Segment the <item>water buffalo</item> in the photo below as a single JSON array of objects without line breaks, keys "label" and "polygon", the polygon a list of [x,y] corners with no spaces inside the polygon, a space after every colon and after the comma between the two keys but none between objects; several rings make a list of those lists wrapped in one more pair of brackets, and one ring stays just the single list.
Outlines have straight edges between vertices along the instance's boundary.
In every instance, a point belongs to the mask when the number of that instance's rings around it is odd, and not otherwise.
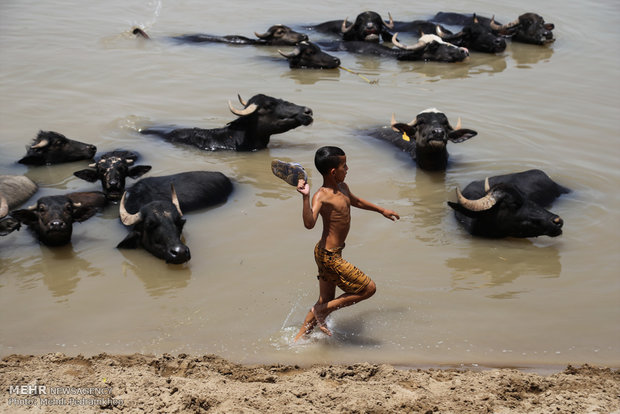
[{"label": "water buffalo", "polygon": [[490,18],[480,16],[456,13],[448,13],[440,12],[433,17],[432,21],[449,25],[458,25],[462,26],[470,24],[475,18],[483,25],[488,26],[497,34],[511,37],[512,41],[531,44],[542,45],[548,44],[555,41],[553,33],[554,23],[546,23],[543,17],[535,13],[524,13],[512,22],[503,25],[495,22],[494,17]]},{"label": "water buffalo", "polygon": [[133,166],[139,155],[133,151],[116,150],[114,151],[105,153],[94,163],[89,165],[90,168],[81,170],[74,172],[75,176],[90,182],[101,181],[103,191],[109,201],[119,201],[125,189],[125,183],[127,176],[134,179],[141,176],[150,170],[152,166],[144,165]]},{"label": "water buffalo", "polygon": [[[258,45],[293,46],[303,41],[308,41],[307,35],[295,31],[289,27],[281,24],[271,26],[265,33],[259,33],[255,32],[257,39],[253,39],[237,35],[232,35],[220,36],[205,34],[190,34],[173,37],[174,40],[186,43],[201,43],[208,42],[225,43],[239,45]],[[140,29],[134,29],[133,33],[143,37],[149,37]]]},{"label": "water buffalo", "polygon": [[288,60],[290,68],[330,69],[334,69],[340,67],[340,61],[338,58],[323,52],[319,46],[313,43],[304,41],[298,44],[293,51],[286,53],[279,50],[279,53]]},{"label": "water buffalo", "polygon": [[82,222],[93,216],[106,202],[105,194],[101,192],[76,192],[63,195],[47,196],[39,198],[36,204],[26,209],[12,211],[11,215],[22,223],[28,225],[30,229],[36,233],[40,242],[49,246],[58,246],[67,244],[71,241],[73,222]]},{"label": "water buffalo", "polygon": [[563,219],[543,208],[549,205],[560,195],[570,192],[570,190],[556,183],[543,171],[534,169],[522,172],[503,175],[488,178],[484,181],[475,181],[466,186],[462,193],[457,189],[457,203],[448,202],[449,206],[454,209],[456,218],[471,235],[493,238],[511,237],[524,238],[544,235],[555,237],[562,234]]},{"label": "water buffalo", "polygon": [[392,37],[393,21],[392,17],[388,13],[390,21],[386,23],[377,12],[367,11],[358,15],[354,23],[350,26],[346,17],[344,21],[340,20],[333,20],[309,27],[310,30],[320,32],[340,35],[344,41],[365,41],[378,42],[382,40],[388,43]]},{"label": "water buffalo", "polygon": [[432,21],[418,20],[411,22],[395,22],[395,29],[399,32],[410,32],[417,33],[421,35],[428,34],[436,34],[449,43],[475,51],[487,53],[499,53],[504,51],[506,47],[506,43],[503,37],[493,32],[488,23],[484,24],[480,22],[474,13],[473,18],[466,21],[458,33],[454,33],[442,26]]},{"label": "water buffalo", "polygon": [[[434,108],[429,108],[419,113],[414,120],[409,123],[397,123],[393,114],[391,121],[391,129],[385,128],[369,133],[375,137],[390,142],[402,150],[409,153],[419,167],[425,170],[446,170],[448,155],[446,147],[448,141],[459,143],[471,138],[478,134],[475,130],[461,128],[460,117],[455,128],[451,126],[445,114]],[[399,132],[399,134],[394,133],[393,131]]]},{"label": "water buffalo", "polygon": [[358,41],[319,42],[325,50],[334,51],[346,51],[352,53],[395,58],[402,61],[427,61],[450,62],[458,62],[462,61],[470,55],[466,48],[458,47],[442,40],[438,35],[425,35],[421,37],[415,45],[404,45],[397,40],[398,32],[393,35],[392,42],[397,48],[391,48],[382,44]]},{"label": "water buffalo", "polygon": [[213,129],[187,128],[176,129],[168,127],[155,127],[140,130],[140,133],[157,135],[170,142],[194,146],[206,151],[230,150],[239,151],[253,151],[267,148],[271,135],[282,133],[302,125],[310,125],[313,120],[313,113],[310,108],[297,105],[286,101],[261,94],[252,97],[246,102],[238,96],[239,100],[244,106],[243,110],[235,109],[229,100],[229,110],[239,117],[222,128]]},{"label": "water buffalo", "polygon": [[37,184],[25,176],[7,175],[0,175],[0,236],[4,236],[22,227],[19,221],[11,217],[7,217],[9,211],[17,207],[27,201],[36,192],[38,188]]},{"label": "water buffalo", "polygon": [[169,263],[180,264],[189,261],[191,257],[189,248],[179,239],[185,222],[182,216],[184,212],[200,209],[225,202],[233,188],[231,180],[220,172],[202,171],[194,171],[165,176],[143,178],[124,193],[119,208],[120,219],[124,225],[132,227],[128,236],[118,244],[117,248],[136,248],[141,246],[155,256]]},{"label": "water buffalo", "polygon": [[52,131],[40,131],[32,143],[27,149],[27,154],[17,162],[22,164],[35,165],[56,164],[88,159],[92,159],[96,152],[96,146],[69,139],[63,135]]}]

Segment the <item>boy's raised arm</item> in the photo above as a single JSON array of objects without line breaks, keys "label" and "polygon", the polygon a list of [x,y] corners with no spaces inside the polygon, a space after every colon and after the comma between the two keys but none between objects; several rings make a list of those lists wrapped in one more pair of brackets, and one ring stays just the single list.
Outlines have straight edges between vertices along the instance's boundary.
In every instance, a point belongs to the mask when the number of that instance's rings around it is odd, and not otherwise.
[{"label": "boy's raised arm", "polygon": [[303,205],[302,216],[304,225],[307,229],[311,229],[315,226],[321,206],[321,200],[320,202],[319,192],[316,193],[312,201],[312,206],[310,203],[310,190],[309,185],[304,179],[300,179],[296,190],[302,194],[302,199]]},{"label": "boy's raised arm", "polygon": [[366,200],[360,198],[351,193],[347,186],[352,206],[362,209],[366,210],[379,212],[381,214],[385,217],[393,221],[400,219],[400,216],[394,211],[380,207]]}]

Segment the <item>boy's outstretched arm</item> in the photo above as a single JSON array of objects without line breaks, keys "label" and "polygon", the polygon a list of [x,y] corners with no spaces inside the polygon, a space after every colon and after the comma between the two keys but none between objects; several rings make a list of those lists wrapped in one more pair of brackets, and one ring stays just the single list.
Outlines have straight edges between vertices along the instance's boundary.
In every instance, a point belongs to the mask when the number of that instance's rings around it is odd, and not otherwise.
[{"label": "boy's outstretched arm", "polygon": [[302,194],[302,200],[303,204],[302,215],[304,225],[307,229],[311,229],[315,226],[321,206],[321,200],[320,202],[319,191],[315,194],[312,201],[312,206],[310,203],[310,191],[309,184],[305,180],[301,179],[298,182],[297,191]]},{"label": "boy's outstretched arm", "polygon": [[372,203],[368,201],[358,197],[353,194],[349,191],[349,196],[351,201],[351,205],[357,208],[372,211],[378,212],[387,218],[393,221],[400,219],[400,217],[395,211],[383,208]]}]

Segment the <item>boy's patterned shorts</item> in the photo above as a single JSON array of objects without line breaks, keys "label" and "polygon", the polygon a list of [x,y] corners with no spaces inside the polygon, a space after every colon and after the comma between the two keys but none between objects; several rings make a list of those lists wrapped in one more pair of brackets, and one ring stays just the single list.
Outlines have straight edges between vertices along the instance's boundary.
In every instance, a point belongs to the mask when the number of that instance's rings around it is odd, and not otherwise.
[{"label": "boy's patterned shorts", "polygon": [[321,279],[335,284],[346,293],[358,293],[370,283],[371,279],[363,272],[349,262],[342,258],[341,253],[344,246],[334,249],[329,250],[322,248],[317,244],[314,250],[314,254],[318,269],[318,274],[317,279]]}]

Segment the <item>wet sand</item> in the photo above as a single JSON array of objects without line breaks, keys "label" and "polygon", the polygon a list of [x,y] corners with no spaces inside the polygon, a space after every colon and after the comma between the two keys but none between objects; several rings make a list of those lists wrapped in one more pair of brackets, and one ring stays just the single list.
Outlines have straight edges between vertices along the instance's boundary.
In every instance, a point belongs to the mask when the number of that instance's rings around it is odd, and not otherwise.
[{"label": "wet sand", "polygon": [[561,372],[545,375],[506,368],[471,370],[443,369],[398,369],[390,365],[361,363],[352,365],[317,365],[306,367],[287,365],[238,365],[214,355],[192,356],[183,354],[154,356],[140,354],[126,355],[67,356],[60,353],[35,356],[9,355],[0,361],[0,388],[4,393],[0,406],[2,412],[29,412],[74,413],[95,412],[180,412],[249,413],[254,412],[303,413],[326,412],[351,413],[356,412],[391,413],[395,412],[444,413],[620,413],[620,370],[586,365],[578,367],[568,366]]}]

